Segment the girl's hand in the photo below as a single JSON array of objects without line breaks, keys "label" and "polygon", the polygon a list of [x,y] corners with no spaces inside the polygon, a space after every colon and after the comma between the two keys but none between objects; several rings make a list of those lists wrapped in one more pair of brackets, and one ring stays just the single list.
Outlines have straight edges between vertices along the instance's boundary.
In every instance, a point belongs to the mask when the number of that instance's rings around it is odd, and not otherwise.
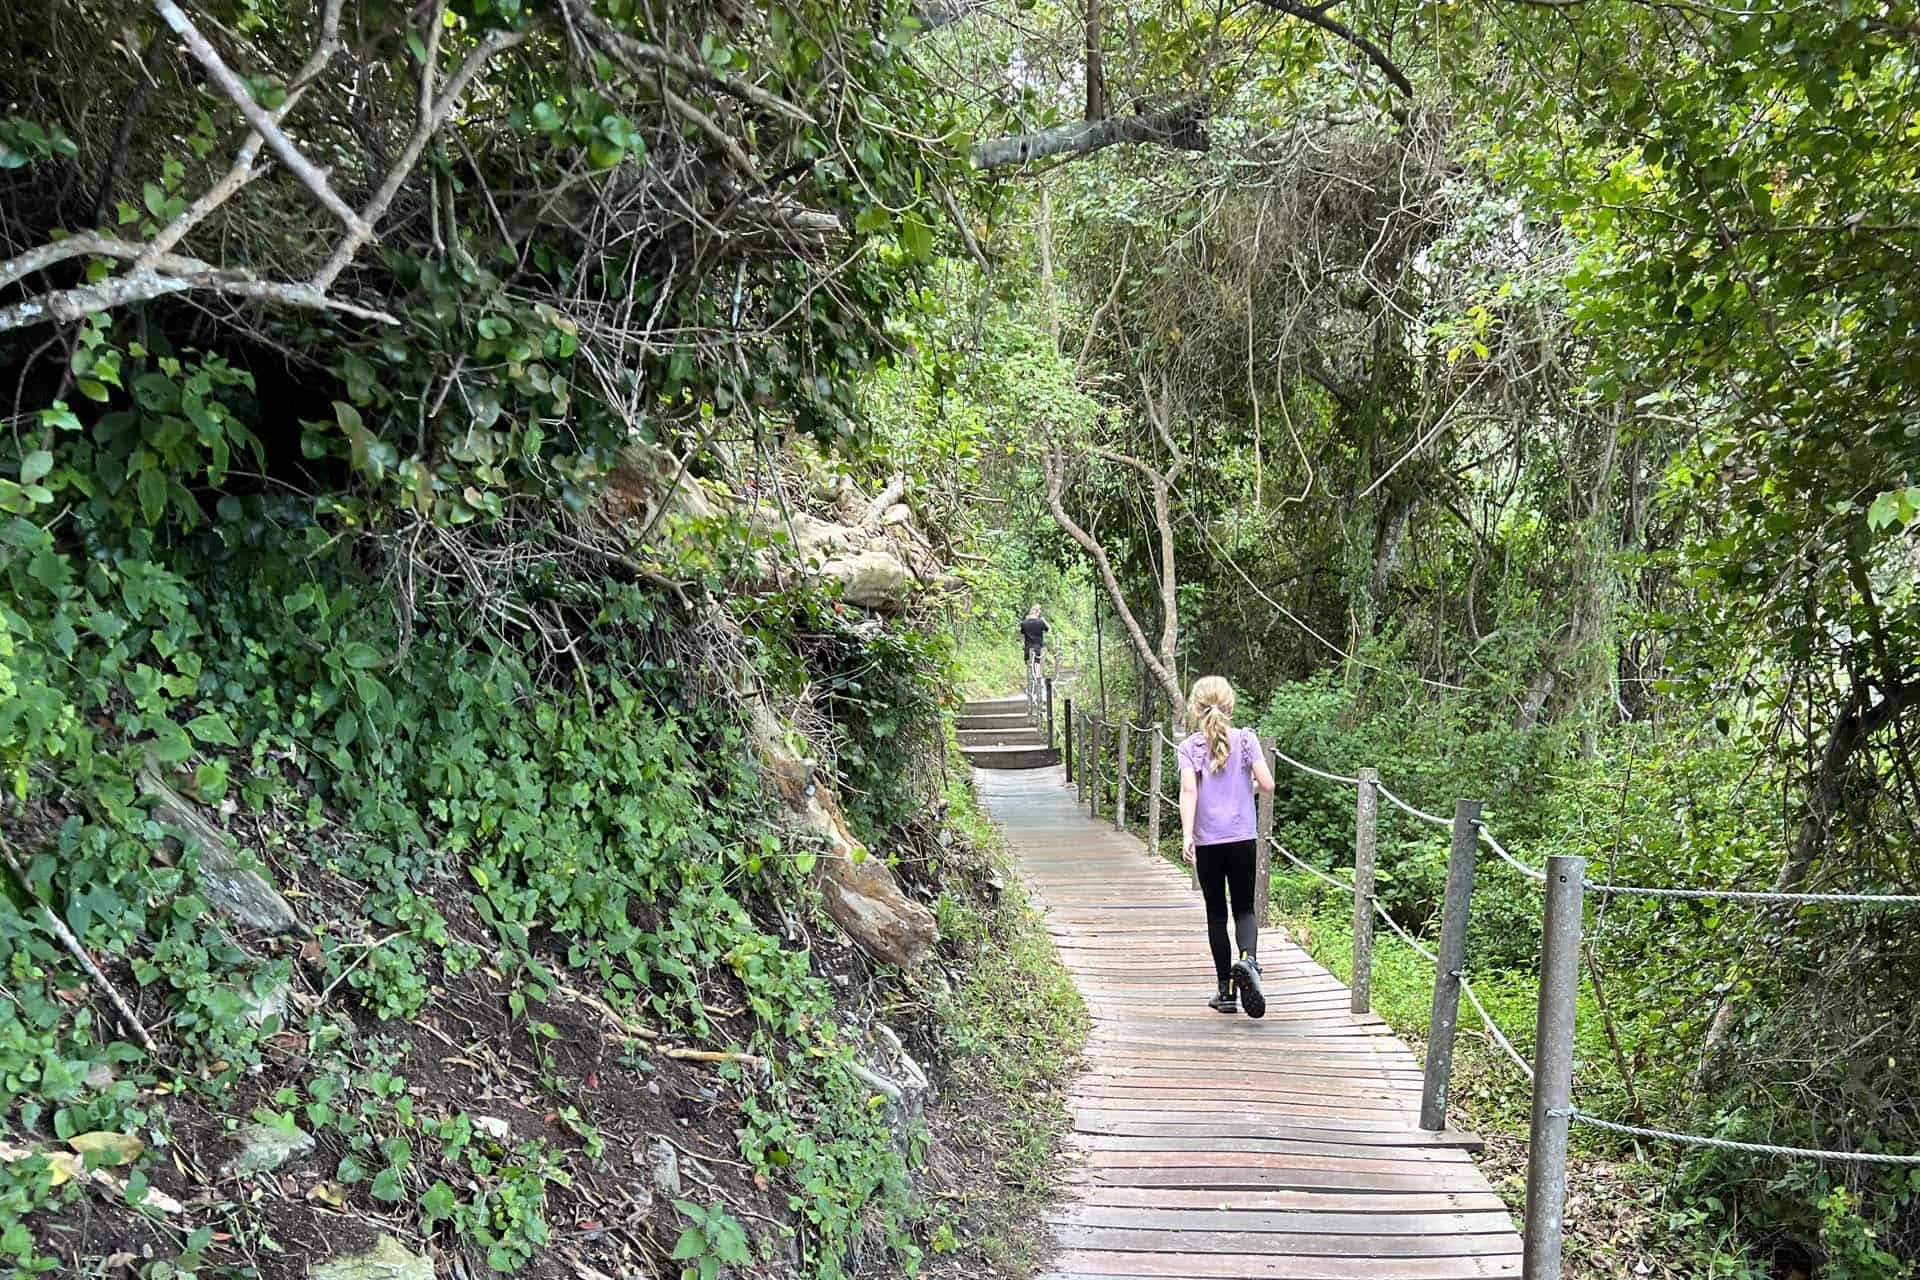
[{"label": "girl's hand", "polygon": [[1197,855],[1196,846],[1192,838],[1188,837],[1183,842],[1183,858],[1187,865],[1192,866],[1197,865]]}]

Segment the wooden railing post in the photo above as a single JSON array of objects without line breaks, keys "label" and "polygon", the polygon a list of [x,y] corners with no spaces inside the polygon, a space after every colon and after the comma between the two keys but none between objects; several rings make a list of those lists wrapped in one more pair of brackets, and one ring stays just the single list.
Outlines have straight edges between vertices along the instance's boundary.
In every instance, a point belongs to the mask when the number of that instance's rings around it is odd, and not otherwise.
[{"label": "wooden railing post", "polygon": [[1052,676],[1047,676],[1045,682],[1047,744],[1050,750],[1056,745],[1054,707],[1054,681]]},{"label": "wooden railing post", "polygon": [[1481,805],[1479,801],[1460,800],[1456,803],[1437,963],[1422,1094],[1421,1129],[1437,1132],[1446,1128],[1447,1100],[1458,1014],[1461,980],[1464,974],[1466,940],[1478,842],[1477,825]]},{"label": "wooden railing post", "polygon": [[1100,763],[1104,748],[1105,724],[1096,718],[1091,723],[1091,748],[1089,752],[1089,816],[1097,819],[1103,781]]},{"label": "wooden railing post", "polygon": [[1087,714],[1083,711],[1079,713],[1076,729],[1076,773],[1075,782],[1077,803],[1084,803],[1086,798],[1085,775],[1088,740],[1087,721]]},{"label": "wooden railing post", "polygon": [[1128,784],[1130,734],[1130,723],[1124,717],[1119,725],[1117,754],[1115,807],[1113,821],[1116,830],[1125,830]]},{"label": "wooden railing post", "polygon": [[1351,1013],[1362,1014],[1369,1013],[1373,940],[1378,797],[1376,769],[1360,768],[1358,775],[1356,814],[1352,948]]},{"label": "wooden railing post", "polygon": [[1163,741],[1158,727],[1152,727],[1150,741],[1148,779],[1148,845],[1153,855],[1158,858],[1161,853],[1161,834]]},{"label": "wooden railing post", "polygon": [[1076,786],[1075,761],[1074,753],[1076,724],[1074,717],[1073,702],[1070,696],[1063,699],[1063,720],[1065,731],[1062,740],[1064,751],[1064,773],[1065,785]]},{"label": "wooden railing post", "polygon": [[1087,805],[1090,814],[1093,810],[1097,743],[1095,736],[1095,724],[1091,713],[1083,713],[1080,764],[1082,784],[1081,801]]},{"label": "wooden railing post", "polygon": [[1571,1083],[1582,925],[1585,858],[1558,855],[1547,858],[1545,917],[1537,1014],[1532,1111],[1527,1176],[1527,1194],[1523,1244],[1523,1280],[1559,1280],[1561,1275],[1568,1133],[1571,1121]]},{"label": "wooden railing post", "polygon": [[[1274,805],[1272,792],[1261,792],[1257,800],[1256,851],[1257,899],[1257,920],[1262,928],[1267,924],[1269,916],[1271,873],[1271,851]],[[1256,733],[1255,742],[1262,760],[1271,771],[1272,757],[1265,742]]]}]

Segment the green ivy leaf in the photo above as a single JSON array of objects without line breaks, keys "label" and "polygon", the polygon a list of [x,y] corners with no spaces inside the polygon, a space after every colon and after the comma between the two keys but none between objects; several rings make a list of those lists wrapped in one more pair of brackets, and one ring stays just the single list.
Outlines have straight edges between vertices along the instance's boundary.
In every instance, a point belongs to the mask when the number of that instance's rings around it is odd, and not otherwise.
[{"label": "green ivy leaf", "polygon": [[136,483],[136,490],[144,517],[149,524],[157,523],[165,510],[167,499],[167,485],[165,477],[156,469],[150,466],[139,473]]},{"label": "green ivy leaf", "polygon": [[188,722],[186,728],[196,738],[202,742],[233,747],[237,747],[239,743],[228,723],[220,716],[209,713],[198,716]]},{"label": "green ivy leaf", "polygon": [[340,649],[341,656],[348,666],[363,670],[379,666],[386,660],[380,650],[369,644],[357,641],[348,643]]},{"label": "green ivy leaf", "polygon": [[437,1180],[421,1200],[421,1208],[429,1223],[452,1217],[457,1205],[457,1199],[451,1187],[443,1180]]}]

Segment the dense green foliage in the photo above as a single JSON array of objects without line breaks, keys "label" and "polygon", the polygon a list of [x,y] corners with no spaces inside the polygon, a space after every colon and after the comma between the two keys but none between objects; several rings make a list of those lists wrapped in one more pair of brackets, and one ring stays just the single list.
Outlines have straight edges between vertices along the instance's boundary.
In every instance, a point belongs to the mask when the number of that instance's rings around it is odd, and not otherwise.
[{"label": "dense green foliage", "polygon": [[[961,171],[943,108],[903,49],[906,11],[806,3],[750,16],[709,5],[348,3],[311,5],[192,5],[187,18],[377,233],[358,244],[292,166],[260,159],[238,105],[145,5],[11,6],[0,21],[9,115],[0,131],[0,257],[39,256],[6,279],[0,338],[11,446],[0,469],[0,755],[11,878],[0,886],[1,1261],[25,1274],[92,1265],[130,1241],[148,1275],[277,1273],[359,1238],[312,1227],[346,1216],[501,1271],[537,1266],[579,1221],[619,1214],[624,1235],[587,1234],[625,1259],[701,1277],[774,1260],[812,1275],[896,1274],[965,1247],[968,1217],[917,1189],[926,1147],[852,1070],[883,1015],[922,1053],[1028,1092],[1022,1141],[1049,1143],[1045,1063],[1013,1072],[1011,1042],[1062,1015],[1018,996],[1047,955],[1019,906],[992,907],[970,844],[938,829],[947,644],[922,616],[868,617],[790,566],[791,535],[755,505],[786,507],[796,457],[852,482],[886,475],[891,451],[861,407],[930,258],[940,193]],[[821,913],[817,838],[784,824],[750,735],[752,697],[792,711],[861,840],[962,936],[910,981],[852,952]],[[290,1214],[214,1191],[185,1213],[146,1193],[211,1163],[245,1121],[318,1140]],[[158,819],[157,787],[211,818],[286,891],[305,929],[273,939],[225,919],[208,847]],[[653,1132],[734,1148],[662,1213],[581,1194]],[[50,1154],[75,1135],[105,1131],[146,1140],[108,1238],[75,1232],[101,1190]],[[53,911],[159,1041],[147,1053],[46,922]],[[949,970],[1001,1019],[949,1041]],[[991,930],[1021,936],[1017,952],[974,966]],[[677,1066],[673,1045],[722,1055],[711,1068]],[[488,1121],[507,1096],[539,1123]]]}]

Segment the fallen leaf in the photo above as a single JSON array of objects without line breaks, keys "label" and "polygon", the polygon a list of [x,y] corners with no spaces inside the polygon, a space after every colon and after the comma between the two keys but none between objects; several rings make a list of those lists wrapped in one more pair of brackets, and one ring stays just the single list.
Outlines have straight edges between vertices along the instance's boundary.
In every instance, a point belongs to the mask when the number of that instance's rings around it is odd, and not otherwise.
[{"label": "fallen leaf", "polygon": [[144,1142],[134,1136],[102,1130],[79,1134],[69,1139],[67,1145],[84,1156],[93,1156],[96,1166],[116,1166],[132,1163],[146,1150]]},{"label": "fallen leaf", "polygon": [[347,1198],[345,1188],[339,1183],[332,1181],[321,1181],[307,1191],[307,1198],[338,1208],[346,1206]]}]

